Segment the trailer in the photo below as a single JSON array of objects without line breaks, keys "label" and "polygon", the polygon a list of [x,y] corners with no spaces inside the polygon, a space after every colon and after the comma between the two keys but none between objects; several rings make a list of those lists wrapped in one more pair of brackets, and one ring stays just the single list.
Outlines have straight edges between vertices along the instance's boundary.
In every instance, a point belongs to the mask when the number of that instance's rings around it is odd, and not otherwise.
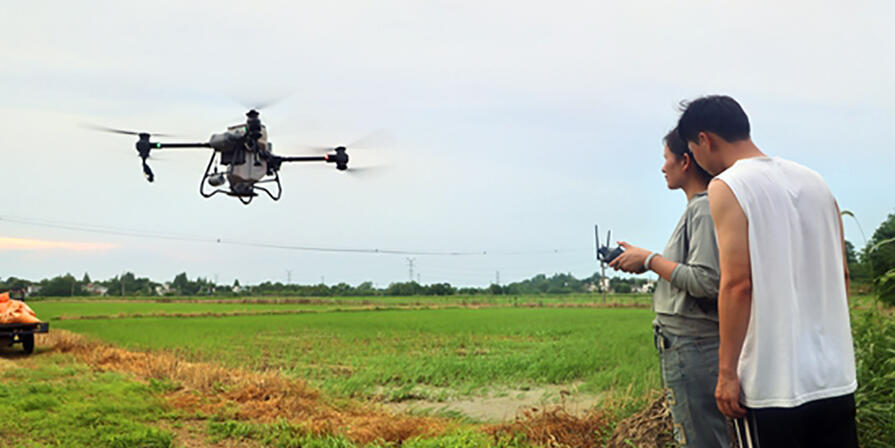
[{"label": "trailer", "polygon": [[49,322],[38,322],[36,323],[24,323],[0,324],[0,346],[10,346],[17,343],[21,343],[24,351],[27,355],[33,353],[35,344],[35,333],[48,333],[49,329]]}]

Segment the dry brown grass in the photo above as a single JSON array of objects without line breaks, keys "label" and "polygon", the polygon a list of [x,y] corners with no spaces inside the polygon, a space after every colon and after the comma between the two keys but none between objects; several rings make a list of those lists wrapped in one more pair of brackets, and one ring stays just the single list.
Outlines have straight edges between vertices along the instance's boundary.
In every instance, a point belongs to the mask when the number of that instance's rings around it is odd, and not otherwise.
[{"label": "dry brown grass", "polygon": [[[129,351],[88,339],[64,330],[55,330],[51,333],[38,335],[37,345],[75,356],[96,369],[130,373],[139,380],[165,380],[179,386],[166,397],[172,406],[199,415],[214,415],[255,422],[270,422],[282,420],[301,425],[318,435],[342,435],[361,445],[377,441],[400,443],[414,437],[435,437],[456,428],[460,424],[443,418],[414,416],[391,413],[373,404],[343,401],[338,406],[302,381],[287,378],[275,373],[261,373],[221,367],[210,363],[185,362],[168,353]],[[498,439],[523,434],[536,446],[578,448],[599,446],[606,437],[610,426],[610,418],[602,411],[594,410],[576,416],[561,405],[553,407],[524,409],[512,422],[481,426],[482,430]],[[646,410],[620,422],[609,439],[608,447],[665,447],[671,440],[671,420],[663,399],[656,399]]]},{"label": "dry brown grass", "polygon": [[673,424],[669,410],[663,394],[654,399],[646,409],[618,423],[606,445],[610,448],[663,448],[676,446],[672,436]]},{"label": "dry brown grass", "polygon": [[274,373],[259,373],[221,367],[213,364],[186,362],[166,353],[130,351],[92,341],[63,329],[39,336],[38,344],[49,347],[54,350],[74,355],[96,369],[127,372],[142,380],[154,379],[170,381],[181,386],[167,395],[170,403],[178,408],[210,415],[223,415],[229,418],[262,422],[282,420],[304,425],[317,435],[343,435],[360,444],[369,443],[378,440],[398,443],[416,436],[437,436],[455,425],[445,419],[391,414],[370,404],[350,403],[337,407],[329,403],[320,393],[301,381],[287,378]]},{"label": "dry brown grass", "polygon": [[574,415],[568,412],[564,405],[544,408],[531,408],[521,411],[513,422],[489,426],[484,429],[496,438],[505,437],[511,437],[516,434],[524,434],[529,441],[538,446],[557,448],[579,448],[599,446],[609,427],[609,420],[605,414],[596,409],[579,416]]}]

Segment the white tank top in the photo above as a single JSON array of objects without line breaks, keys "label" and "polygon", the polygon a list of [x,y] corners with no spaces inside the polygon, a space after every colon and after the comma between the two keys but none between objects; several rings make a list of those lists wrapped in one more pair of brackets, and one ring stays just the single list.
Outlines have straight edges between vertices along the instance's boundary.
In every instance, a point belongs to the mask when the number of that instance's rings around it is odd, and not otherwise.
[{"label": "white tank top", "polygon": [[796,163],[778,158],[759,157],[740,160],[717,176],[731,188],[747,218],[749,251],[751,259],[752,291],[751,315],[738,366],[744,405],[755,408],[798,406],[806,402],[845,395],[856,390],[855,365],[843,268],[843,254],[840,237],[840,222],[834,198],[823,178],[818,173]]}]

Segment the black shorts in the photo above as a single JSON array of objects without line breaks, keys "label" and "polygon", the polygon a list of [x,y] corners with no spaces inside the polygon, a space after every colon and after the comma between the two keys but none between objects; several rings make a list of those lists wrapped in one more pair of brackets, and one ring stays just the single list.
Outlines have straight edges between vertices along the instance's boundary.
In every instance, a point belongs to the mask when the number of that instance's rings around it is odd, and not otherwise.
[{"label": "black shorts", "polygon": [[777,447],[796,448],[804,447],[857,448],[858,444],[855,417],[855,406],[854,393],[843,396],[813,401],[806,403],[794,408],[747,408],[747,416],[733,420],[736,436],[734,442],[743,448],[773,448]]}]

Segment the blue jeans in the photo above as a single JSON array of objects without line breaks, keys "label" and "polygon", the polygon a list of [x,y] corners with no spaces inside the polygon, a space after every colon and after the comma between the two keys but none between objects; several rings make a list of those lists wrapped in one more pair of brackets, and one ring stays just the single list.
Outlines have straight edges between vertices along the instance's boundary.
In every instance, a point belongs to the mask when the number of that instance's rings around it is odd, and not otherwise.
[{"label": "blue jeans", "polygon": [[681,447],[692,447],[696,448],[709,447],[713,448],[730,446],[726,419],[718,410],[714,396],[718,373],[718,357],[719,339],[715,337],[703,337],[675,336],[662,331],[661,327],[654,327],[654,342],[659,354],[667,401],[674,421],[674,437]]}]

